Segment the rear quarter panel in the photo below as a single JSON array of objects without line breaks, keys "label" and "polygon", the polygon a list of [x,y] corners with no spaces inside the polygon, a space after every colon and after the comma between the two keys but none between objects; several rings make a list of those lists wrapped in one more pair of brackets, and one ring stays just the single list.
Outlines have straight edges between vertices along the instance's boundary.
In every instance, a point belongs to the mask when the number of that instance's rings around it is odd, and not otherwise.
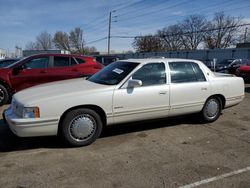
[{"label": "rear quarter panel", "polygon": [[211,91],[212,95],[219,94],[223,95],[224,96],[226,100],[225,107],[229,107],[237,104],[243,100],[244,96],[244,82],[242,78],[241,77],[217,76],[211,79],[210,78],[211,87]]}]

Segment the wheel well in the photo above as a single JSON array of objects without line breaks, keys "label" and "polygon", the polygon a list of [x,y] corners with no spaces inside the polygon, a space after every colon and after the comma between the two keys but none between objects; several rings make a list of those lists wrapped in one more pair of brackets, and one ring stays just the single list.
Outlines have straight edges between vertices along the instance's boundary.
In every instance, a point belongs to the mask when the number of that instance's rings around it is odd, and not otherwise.
[{"label": "wheel well", "polygon": [[12,92],[8,84],[2,80],[0,80],[0,85],[4,85],[2,86],[6,87],[6,89],[10,92]]},{"label": "wheel well", "polygon": [[69,109],[64,112],[60,118],[59,122],[58,133],[63,120],[68,112],[76,109],[83,108],[87,108],[93,110],[99,114],[101,118],[102,122],[104,126],[106,125],[107,121],[106,115],[104,111],[101,107],[94,105],[78,105],[80,106],[76,106]]},{"label": "wheel well", "polygon": [[10,102],[13,94],[13,92],[9,85],[5,82],[2,80],[0,80],[0,85],[4,86],[6,88],[9,95],[9,98],[7,102],[8,104]]},{"label": "wheel well", "polygon": [[224,109],[226,100],[224,96],[221,94],[217,94],[210,96],[211,99],[211,97],[215,97],[219,99],[220,99],[220,100],[222,104],[222,109]]}]

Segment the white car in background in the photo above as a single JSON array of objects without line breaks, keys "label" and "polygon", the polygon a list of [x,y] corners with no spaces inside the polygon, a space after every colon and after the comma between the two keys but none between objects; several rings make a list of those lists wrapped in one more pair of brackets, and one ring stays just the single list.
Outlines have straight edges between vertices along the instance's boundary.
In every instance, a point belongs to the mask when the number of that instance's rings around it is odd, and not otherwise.
[{"label": "white car in background", "polygon": [[13,132],[17,135],[23,137],[37,136],[60,135],[70,144],[76,146],[80,146],[87,145],[93,142],[100,136],[103,126],[120,123],[167,117],[200,112],[201,117],[207,122],[214,122],[220,115],[222,109],[238,104],[244,99],[244,83],[242,78],[224,74],[214,74],[201,61],[182,59],[129,59],[115,62],[111,64],[86,80],[81,78],[51,83],[33,87],[22,91],[15,94],[10,107],[4,113],[4,118]]}]

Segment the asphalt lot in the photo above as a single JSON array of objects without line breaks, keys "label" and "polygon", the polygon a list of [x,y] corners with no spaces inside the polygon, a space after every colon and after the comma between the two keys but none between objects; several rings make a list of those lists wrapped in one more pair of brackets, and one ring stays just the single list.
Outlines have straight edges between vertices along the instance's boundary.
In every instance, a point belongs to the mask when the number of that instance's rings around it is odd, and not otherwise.
[{"label": "asphalt lot", "polygon": [[232,108],[224,110],[222,115],[216,122],[209,124],[201,124],[197,119],[195,115],[173,119],[160,120],[114,126],[106,128],[101,137],[93,144],[87,147],[75,148],[68,148],[63,145],[57,137],[19,138],[13,135],[0,118],[0,187],[98,187],[177,187],[184,186],[189,187],[200,185],[199,187],[231,187],[250,188],[250,84],[246,84],[246,97],[241,104]]}]

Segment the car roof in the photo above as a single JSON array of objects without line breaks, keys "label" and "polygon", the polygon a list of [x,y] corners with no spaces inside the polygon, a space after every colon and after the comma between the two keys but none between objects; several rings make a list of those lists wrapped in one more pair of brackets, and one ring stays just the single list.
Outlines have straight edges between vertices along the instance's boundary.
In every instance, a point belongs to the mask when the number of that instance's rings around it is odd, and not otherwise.
[{"label": "car roof", "polygon": [[154,62],[171,62],[175,61],[182,62],[188,62],[190,61],[195,62],[199,62],[201,61],[191,59],[187,59],[175,58],[144,58],[142,59],[132,59],[120,60],[118,61],[129,62],[139,63],[143,64],[151,62],[153,63]]},{"label": "car roof", "polygon": [[78,57],[89,58],[93,59],[94,58],[90,56],[86,56],[81,54],[66,54],[52,53],[42,53],[40,54],[36,54],[28,56],[28,57],[32,57],[45,56],[54,56],[69,57]]}]

